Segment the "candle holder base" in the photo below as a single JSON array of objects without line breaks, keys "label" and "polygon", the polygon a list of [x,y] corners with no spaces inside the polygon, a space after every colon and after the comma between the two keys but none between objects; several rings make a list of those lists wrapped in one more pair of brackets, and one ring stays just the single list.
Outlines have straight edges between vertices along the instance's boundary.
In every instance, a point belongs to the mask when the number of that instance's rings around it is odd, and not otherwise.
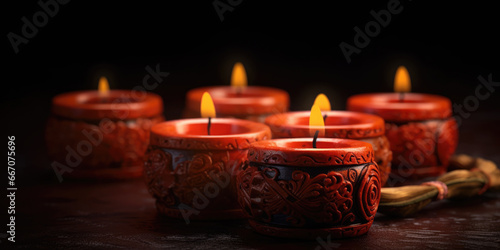
[{"label": "candle holder base", "polygon": [[[149,130],[151,126],[164,120],[162,115],[149,118],[140,118],[128,120],[112,120],[108,119],[96,120],[77,120],[55,116],[49,118],[46,129],[46,137],[47,149],[49,156],[54,162],[52,166],[60,178],[85,179],[113,180],[130,179],[142,176],[143,168],[143,159],[149,140]],[[59,163],[59,168],[54,167],[54,163]]]},{"label": "candle holder base", "polygon": [[242,120],[218,118],[211,121],[213,136],[206,135],[207,120],[203,119],[188,119],[165,122],[154,126],[151,131],[151,138],[144,162],[144,179],[149,192],[157,201],[157,208],[160,213],[175,218],[201,220],[234,219],[243,218],[243,213],[237,201],[236,184],[236,177],[247,159],[247,154],[250,143],[261,140],[265,140],[271,136],[269,128],[263,124]]},{"label": "candle holder base", "polygon": [[254,143],[249,150],[248,157],[248,162],[238,176],[238,201],[243,210],[250,218],[251,225],[257,232],[271,236],[308,239],[331,235],[335,238],[351,237],[361,235],[367,232],[374,219],[380,199],[381,186],[380,179],[380,171],[374,160],[373,148],[367,143],[355,140],[339,139],[321,139],[316,150],[311,150],[309,138],[280,139]]},{"label": "candle holder base", "polygon": [[396,179],[400,180],[407,179],[417,179],[436,176],[440,175],[446,172],[449,159],[454,152],[458,142],[458,134],[456,121],[452,118],[438,120],[431,120],[402,123],[386,122],[386,135],[390,142],[390,146],[393,153],[392,168],[392,179]]},{"label": "candle holder base", "polygon": [[316,240],[319,238],[323,238],[323,239],[328,237],[336,239],[354,237],[366,234],[371,226],[373,221],[363,224],[340,227],[324,228],[293,228],[279,227],[273,226],[263,223],[258,222],[253,220],[249,220],[249,223],[255,231],[261,234],[275,237],[286,238],[302,239],[311,240]]}]

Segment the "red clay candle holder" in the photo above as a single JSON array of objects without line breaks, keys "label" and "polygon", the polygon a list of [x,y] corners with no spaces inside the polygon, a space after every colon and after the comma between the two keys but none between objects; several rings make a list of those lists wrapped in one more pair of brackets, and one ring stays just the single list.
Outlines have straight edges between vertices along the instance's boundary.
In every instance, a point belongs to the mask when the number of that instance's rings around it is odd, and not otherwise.
[{"label": "red clay candle holder", "polygon": [[191,90],[187,93],[186,100],[186,109],[184,113],[184,118],[195,118],[200,117],[200,101],[204,92],[208,92],[212,97],[218,117],[227,117],[251,120],[259,122],[263,122],[268,115],[286,112],[289,108],[289,94],[283,90],[269,87],[251,86],[240,88],[236,88],[229,86],[215,86],[213,87],[204,87]]},{"label": "red clay candle holder", "polygon": [[247,153],[250,143],[271,138],[271,133],[268,127],[263,124],[245,120],[225,118],[214,118],[211,122],[211,133],[207,136],[207,127],[208,119],[199,119],[187,119],[164,122],[152,127],[150,145],[147,152],[144,177],[150,193],[156,200],[156,205],[159,212],[170,217],[184,219],[188,222],[193,219],[200,220],[209,219],[230,219],[243,218],[243,213],[237,202],[236,193],[236,177],[247,158]]},{"label": "red clay candle holder", "polygon": [[[325,124],[325,138],[335,138],[354,139],[370,143],[375,153],[375,160],[380,169],[381,185],[385,184],[391,171],[391,167],[392,153],[389,147],[389,143],[384,133],[384,120],[378,116],[358,112],[338,111],[325,111],[321,114],[326,115]],[[268,117],[265,122],[271,129],[274,138],[289,138],[310,137],[309,126],[309,121],[310,111],[300,111],[273,115]]]},{"label": "red clay candle holder", "polygon": [[381,116],[386,121],[386,135],[389,140],[391,149],[393,153],[392,172],[396,178],[408,178],[413,179],[440,175],[446,172],[449,159],[454,152],[458,142],[458,133],[456,121],[452,116],[451,101],[447,98],[435,95],[411,93],[406,93],[402,99],[400,93],[377,93],[356,95],[349,98],[347,105],[348,110],[371,113]]},{"label": "red clay candle holder", "polygon": [[137,93],[125,90],[112,90],[106,95],[99,94],[98,91],[81,91],[61,94],[52,99],[52,114],[48,121],[46,129],[46,138],[48,153],[52,161],[52,166],[60,181],[65,177],[91,179],[126,179],[140,177],[143,171],[143,157],[149,141],[149,131],[152,125],[164,120],[162,99],[158,95],[150,93]]},{"label": "red clay candle holder", "polygon": [[297,138],[293,139],[277,139],[252,143],[248,152],[248,162],[238,176],[238,200],[245,213],[250,217],[249,223],[257,232],[267,235],[279,237],[309,239],[316,239],[322,237],[342,238],[356,236],[367,233],[374,219],[380,199],[381,185],[378,167],[374,161],[373,149],[369,143],[356,140],[323,138],[318,139],[316,148],[312,148],[312,138]]}]

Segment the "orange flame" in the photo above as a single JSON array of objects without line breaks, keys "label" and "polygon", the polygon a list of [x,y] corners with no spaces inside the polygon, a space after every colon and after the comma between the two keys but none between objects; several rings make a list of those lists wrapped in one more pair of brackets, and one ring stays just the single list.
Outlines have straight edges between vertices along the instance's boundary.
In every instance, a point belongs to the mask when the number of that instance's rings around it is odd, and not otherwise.
[{"label": "orange flame", "polygon": [[394,81],[394,91],[399,93],[410,92],[411,88],[411,82],[409,74],[407,69],[403,66],[399,66],[396,73]]},{"label": "orange flame", "polygon": [[202,96],[200,109],[202,118],[206,118],[210,117],[212,118],[216,117],[216,114],[214,104],[212,99],[209,93],[208,92],[204,92],[203,96]]},{"label": "orange flame", "polygon": [[247,77],[245,69],[242,63],[241,62],[237,62],[233,67],[231,78],[231,86],[237,88],[245,88],[247,85]]},{"label": "orange flame", "polygon": [[98,86],[98,90],[100,95],[107,95],[109,92],[109,84],[107,78],[103,76],[104,77],[100,77]]},{"label": "orange flame", "polygon": [[322,93],[318,95],[317,96],[314,102],[313,106],[316,105],[318,105],[321,111],[329,111],[331,110],[331,106],[328,97],[324,94]]},{"label": "orange flame", "polygon": [[313,136],[317,130],[318,132],[319,130],[319,136],[324,136],[325,132],[324,126],[325,126],[323,117],[320,109],[318,105],[316,103],[311,109],[311,111],[309,121],[309,131],[311,136]]}]

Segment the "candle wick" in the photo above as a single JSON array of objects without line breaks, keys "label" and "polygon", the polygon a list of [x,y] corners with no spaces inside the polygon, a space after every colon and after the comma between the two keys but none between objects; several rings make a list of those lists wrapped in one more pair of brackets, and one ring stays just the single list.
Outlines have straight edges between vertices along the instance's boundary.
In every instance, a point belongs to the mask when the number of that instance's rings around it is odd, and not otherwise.
[{"label": "candle wick", "polygon": [[326,120],[328,116],[327,115],[326,113],[323,117],[323,119],[325,122],[326,124]]},{"label": "candle wick", "polygon": [[404,102],[405,94],[405,92],[400,92],[399,98],[399,102]]},{"label": "candle wick", "polygon": [[208,135],[210,135],[211,123],[211,117],[208,117],[207,131]]},{"label": "candle wick", "polygon": [[319,133],[319,129],[318,131],[317,129],[314,135],[312,144],[313,148],[316,148],[316,144]]},{"label": "candle wick", "polygon": [[235,88],[235,92],[237,96],[240,96],[242,92],[242,88],[238,86]]}]

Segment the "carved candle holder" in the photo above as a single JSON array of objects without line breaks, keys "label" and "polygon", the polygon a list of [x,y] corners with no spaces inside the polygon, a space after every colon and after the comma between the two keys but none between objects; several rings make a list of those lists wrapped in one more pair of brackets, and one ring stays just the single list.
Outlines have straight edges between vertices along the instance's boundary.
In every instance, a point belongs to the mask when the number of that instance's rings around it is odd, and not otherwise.
[{"label": "carved candle holder", "polygon": [[149,139],[149,131],[152,125],[164,120],[162,114],[163,106],[161,97],[151,93],[147,93],[135,98],[136,93],[124,90],[112,90],[104,97],[96,91],[84,91],[61,94],[52,99],[52,115],[48,121],[46,129],[46,140],[49,157],[54,161],[52,165],[60,180],[65,177],[91,179],[124,179],[141,177],[143,170],[143,158]]},{"label": "carved candle holder", "polygon": [[372,224],[380,200],[381,184],[379,174],[379,169],[374,161],[373,149],[369,143],[354,140],[342,139],[318,139],[317,148],[312,149],[312,138],[298,138],[296,139],[278,139],[259,142],[251,144],[248,154],[248,161],[243,170],[238,176],[238,200],[242,208],[250,218],[249,223],[258,232],[266,235],[290,238],[313,239],[320,237],[344,238],[366,234]]},{"label": "carved candle holder", "polygon": [[[325,138],[335,138],[354,139],[370,143],[373,147],[375,160],[380,169],[381,184],[384,186],[388,178],[391,171],[391,167],[392,153],[389,147],[389,142],[385,135],[384,120],[378,116],[358,112],[336,111],[324,111],[322,115],[326,115],[325,124]],[[270,116],[264,121],[271,129],[274,138],[291,138],[310,137],[309,130],[309,121],[310,111],[301,111],[299,112],[289,112]]]},{"label": "carved candle holder", "polygon": [[289,108],[289,96],[287,92],[283,90],[269,87],[249,86],[242,89],[237,89],[230,86],[216,86],[212,87],[204,87],[191,90],[187,93],[186,100],[186,108],[184,112],[184,118],[200,118],[200,106],[201,98],[204,92],[209,92],[213,100],[218,117],[234,118],[243,119],[259,122],[263,122],[268,115],[286,112]]},{"label": "carved candle holder", "polygon": [[348,110],[371,113],[381,116],[386,121],[386,135],[390,143],[390,147],[393,153],[392,170],[396,180],[413,179],[440,175],[446,172],[449,159],[454,152],[458,143],[458,133],[456,121],[452,116],[451,101],[447,98],[441,96],[424,94],[406,93],[403,98],[397,93],[380,93],[376,94],[363,94],[350,97],[347,104]]},{"label": "carved candle holder", "polygon": [[248,147],[252,142],[269,139],[271,135],[269,128],[264,124],[243,120],[223,118],[212,119],[211,133],[207,136],[207,119],[187,119],[164,122],[153,126],[151,133],[151,141],[146,156],[144,177],[150,193],[156,200],[156,205],[159,212],[170,217],[184,219],[188,222],[193,219],[197,220],[212,219],[230,219],[243,218],[243,213],[237,202],[236,193],[236,177],[247,158]]}]

